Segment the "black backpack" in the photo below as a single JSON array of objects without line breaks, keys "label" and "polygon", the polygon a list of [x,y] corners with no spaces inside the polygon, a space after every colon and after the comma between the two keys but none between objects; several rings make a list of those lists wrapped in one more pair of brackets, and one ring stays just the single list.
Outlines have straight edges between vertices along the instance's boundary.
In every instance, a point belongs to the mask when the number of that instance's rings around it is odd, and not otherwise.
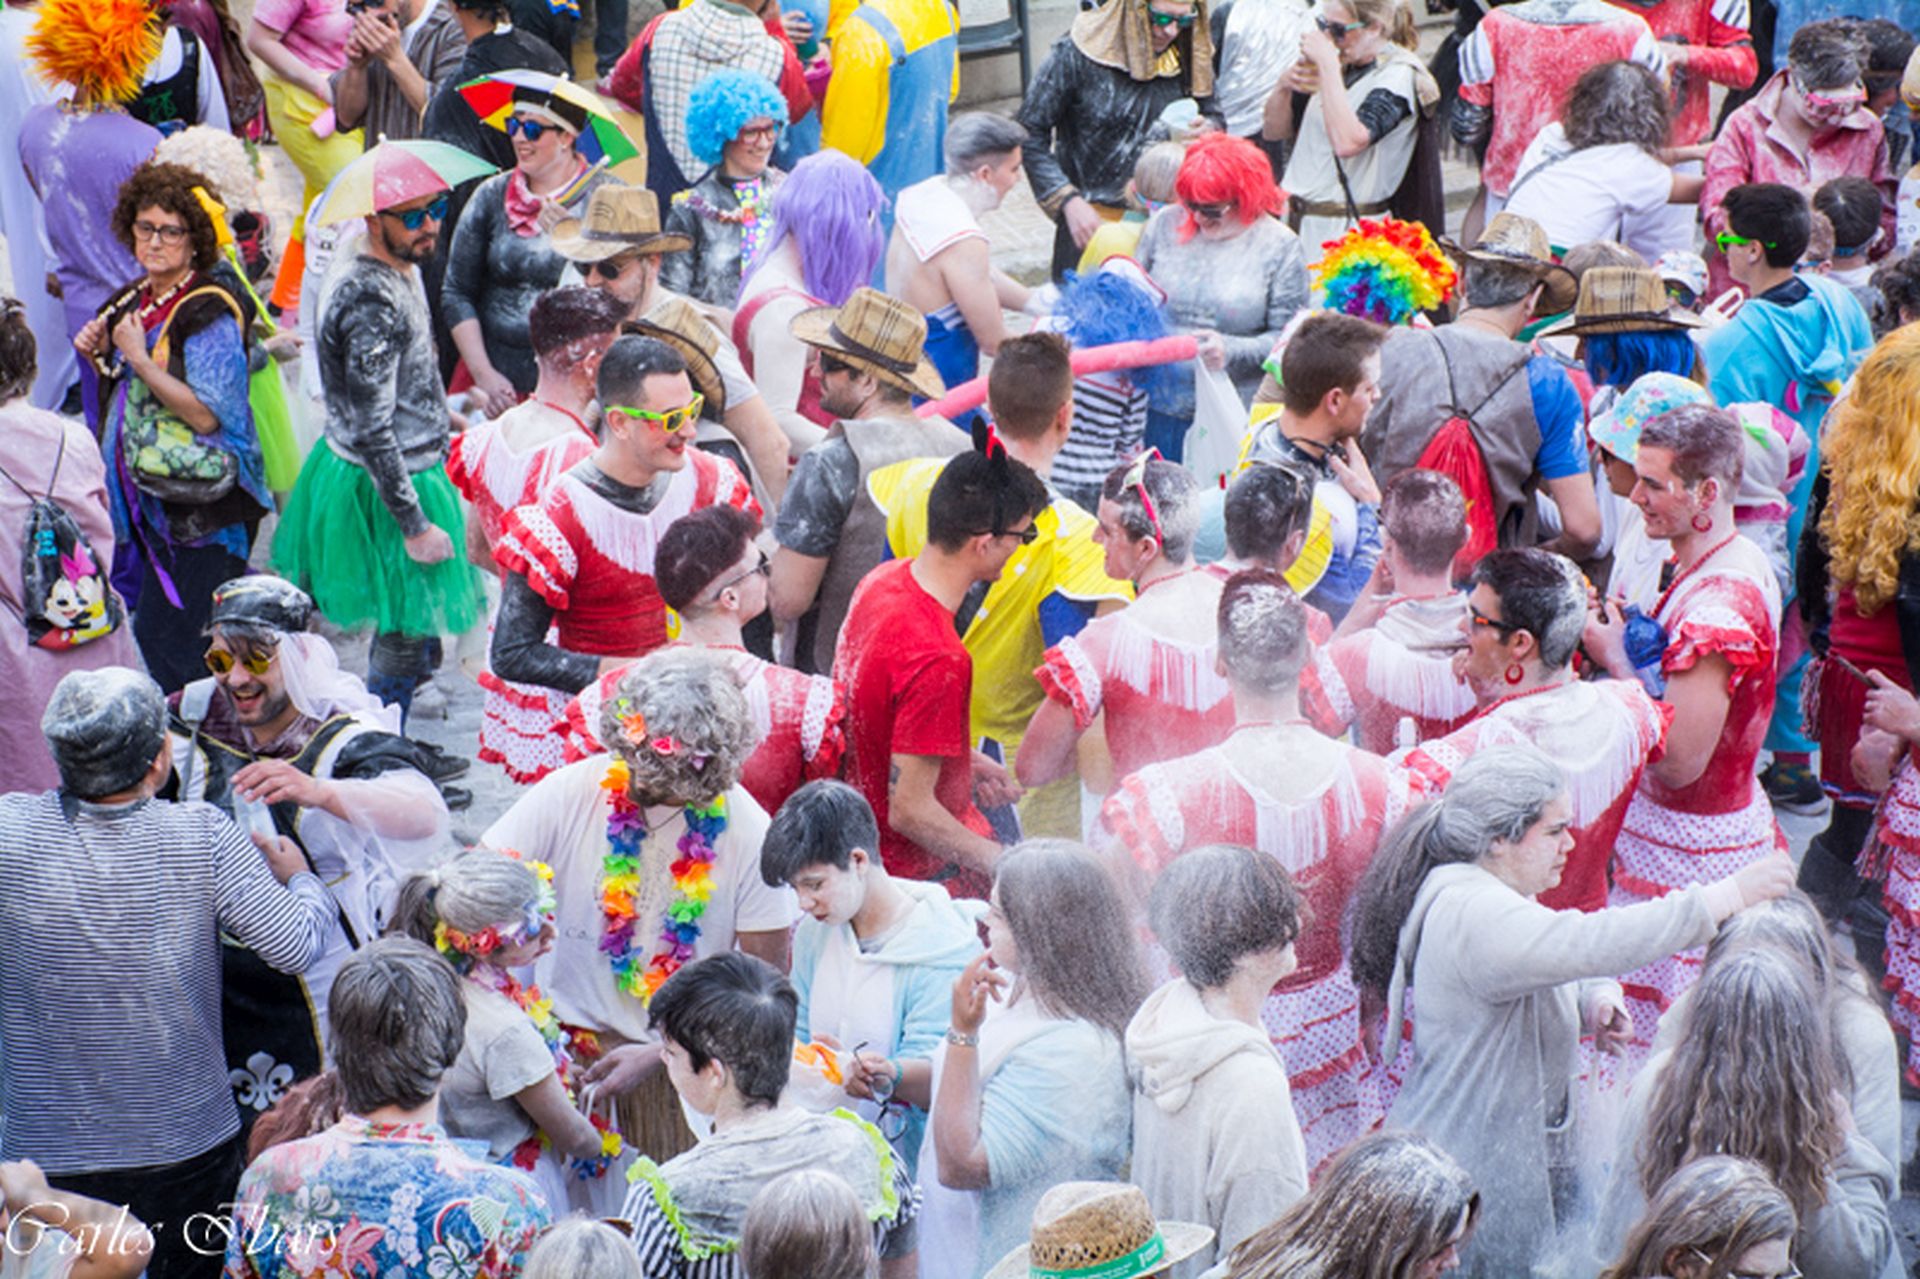
[{"label": "black backpack", "polygon": [[63,435],[45,494],[37,497],[2,467],[0,475],[31,500],[22,539],[21,578],[24,596],[17,602],[0,593],[0,602],[24,624],[31,644],[54,652],[79,647],[119,629],[125,622],[125,607],[109,582],[110,565],[103,565],[75,518],[51,496],[64,458],[65,439]]}]

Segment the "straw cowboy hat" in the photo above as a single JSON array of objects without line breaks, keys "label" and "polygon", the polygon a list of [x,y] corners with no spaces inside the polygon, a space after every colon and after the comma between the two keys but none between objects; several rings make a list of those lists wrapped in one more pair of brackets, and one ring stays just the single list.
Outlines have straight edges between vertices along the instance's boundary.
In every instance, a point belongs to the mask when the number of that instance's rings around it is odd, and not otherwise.
[{"label": "straw cowboy hat", "polygon": [[1049,1273],[1097,1273],[1100,1279],[1124,1279],[1159,1274],[1200,1252],[1213,1240],[1214,1232],[1208,1225],[1156,1221],[1143,1190],[1130,1184],[1105,1182],[1066,1182],[1045,1191],[1032,1213],[1029,1242],[1014,1249],[987,1273],[986,1279],[1024,1279]]},{"label": "straw cowboy hat", "polygon": [[834,354],[897,389],[932,400],[945,395],[945,384],[924,351],[927,329],[924,317],[906,303],[868,287],[856,290],[842,307],[818,307],[798,313],[790,322],[790,333],[808,346]]},{"label": "straw cowboy hat", "polygon": [[1672,309],[1662,276],[1655,269],[1639,267],[1594,267],[1582,274],[1578,297],[1572,314],[1540,330],[1542,334],[1589,334],[1691,329],[1702,326],[1701,317]]},{"label": "straw cowboy hat", "polygon": [[715,358],[720,346],[720,338],[712,325],[696,307],[683,297],[670,296],[658,303],[640,319],[624,323],[623,332],[660,340],[675,349],[688,364],[689,375],[696,389],[704,396],[706,412],[717,419],[726,411],[726,389]]},{"label": "straw cowboy hat", "polygon": [[1531,266],[1548,287],[1539,310],[1546,314],[1564,312],[1574,304],[1578,286],[1575,276],[1554,261],[1547,235],[1542,227],[1531,219],[1503,211],[1493,218],[1478,241],[1470,249],[1448,240],[1440,241],[1441,247],[1453,258],[1502,265]]},{"label": "straw cowboy hat", "polygon": [[558,254],[577,263],[600,262],[631,250],[653,255],[688,250],[693,244],[687,236],[662,231],[657,196],[646,188],[608,183],[591,192],[584,216],[558,221],[551,233],[551,245]]}]

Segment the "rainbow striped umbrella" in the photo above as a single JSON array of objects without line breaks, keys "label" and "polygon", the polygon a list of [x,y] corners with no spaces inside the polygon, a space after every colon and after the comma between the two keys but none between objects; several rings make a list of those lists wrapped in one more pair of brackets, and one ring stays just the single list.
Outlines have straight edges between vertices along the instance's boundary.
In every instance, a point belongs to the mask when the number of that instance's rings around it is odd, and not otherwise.
[{"label": "rainbow striped umbrella", "polygon": [[577,133],[576,150],[592,166],[616,166],[641,154],[602,99],[592,91],[570,79],[528,69],[508,69],[483,76],[460,86],[458,92],[483,123],[502,132],[514,111],[523,106],[538,106],[567,120]]},{"label": "rainbow striped umbrella", "polygon": [[444,143],[422,140],[383,140],[341,170],[322,195],[318,220],[324,223],[339,223],[367,216],[498,172],[497,167],[459,148]]}]

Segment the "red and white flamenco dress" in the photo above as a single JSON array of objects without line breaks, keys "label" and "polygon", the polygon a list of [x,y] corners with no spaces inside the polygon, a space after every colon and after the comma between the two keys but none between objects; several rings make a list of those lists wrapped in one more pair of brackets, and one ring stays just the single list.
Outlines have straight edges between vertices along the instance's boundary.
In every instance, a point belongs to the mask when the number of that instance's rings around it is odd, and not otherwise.
[{"label": "red and white flamenco dress", "polygon": [[[1337,639],[1317,651],[1301,679],[1301,710],[1320,731],[1341,737],[1351,727],[1360,748],[1381,755],[1450,733],[1473,718],[1477,703],[1471,686],[1453,671],[1453,654],[1462,645],[1467,611],[1464,594],[1455,593],[1436,599],[1399,598],[1389,602],[1375,626]],[[1413,722],[1413,741],[1400,741],[1401,720]]]},{"label": "red and white flamenco dress", "polygon": [[1905,1076],[1909,1083],[1920,1088],[1920,768],[1913,749],[1907,749],[1880,804],[1862,858],[1862,877],[1877,877],[1884,866],[1883,901],[1889,916],[1886,934],[1886,973],[1883,983],[1890,996],[1889,1019],[1896,1030],[1908,1040]]}]

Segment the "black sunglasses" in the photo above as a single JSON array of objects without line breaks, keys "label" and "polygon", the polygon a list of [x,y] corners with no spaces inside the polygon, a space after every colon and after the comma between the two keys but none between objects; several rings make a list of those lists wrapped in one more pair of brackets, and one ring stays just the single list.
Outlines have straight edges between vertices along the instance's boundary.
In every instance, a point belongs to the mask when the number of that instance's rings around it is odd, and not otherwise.
[{"label": "black sunglasses", "polygon": [[828,354],[823,351],[818,356],[819,370],[821,376],[840,373],[856,373],[860,372],[857,366]]}]

